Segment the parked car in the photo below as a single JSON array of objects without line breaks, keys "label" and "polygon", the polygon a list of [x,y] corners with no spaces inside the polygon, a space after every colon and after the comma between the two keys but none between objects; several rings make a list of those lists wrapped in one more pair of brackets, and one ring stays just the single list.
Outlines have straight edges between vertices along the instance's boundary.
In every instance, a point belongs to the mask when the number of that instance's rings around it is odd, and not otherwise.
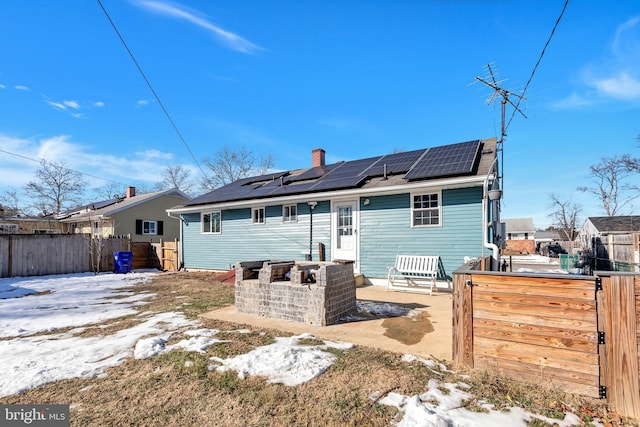
[{"label": "parked car", "polygon": [[550,257],[557,257],[561,254],[568,254],[567,250],[563,248],[560,244],[554,243],[552,243],[543,248],[543,254]]}]

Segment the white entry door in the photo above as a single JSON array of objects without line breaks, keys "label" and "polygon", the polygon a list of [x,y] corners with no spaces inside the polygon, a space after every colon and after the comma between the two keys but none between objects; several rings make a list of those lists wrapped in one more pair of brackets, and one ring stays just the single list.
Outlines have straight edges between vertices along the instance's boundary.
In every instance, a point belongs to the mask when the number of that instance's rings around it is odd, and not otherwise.
[{"label": "white entry door", "polygon": [[343,202],[336,202],[333,204],[332,217],[332,258],[355,261],[354,269],[357,271],[359,267],[357,260],[358,256],[357,208],[357,202],[353,201],[347,201]]}]

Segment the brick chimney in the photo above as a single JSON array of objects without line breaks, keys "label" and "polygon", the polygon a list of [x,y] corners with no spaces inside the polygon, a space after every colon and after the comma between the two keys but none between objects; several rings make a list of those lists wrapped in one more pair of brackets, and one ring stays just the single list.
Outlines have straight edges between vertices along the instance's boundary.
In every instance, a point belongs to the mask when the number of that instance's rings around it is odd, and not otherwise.
[{"label": "brick chimney", "polygon": [[325,164],[325,150],[321,148],[317,148],[312,150],[312,167],[324,166]]},{"label": "brick chimney", "polygon": [[135,187],[129,186],[126,190],[126,197],[127,199],[135,196]]}]

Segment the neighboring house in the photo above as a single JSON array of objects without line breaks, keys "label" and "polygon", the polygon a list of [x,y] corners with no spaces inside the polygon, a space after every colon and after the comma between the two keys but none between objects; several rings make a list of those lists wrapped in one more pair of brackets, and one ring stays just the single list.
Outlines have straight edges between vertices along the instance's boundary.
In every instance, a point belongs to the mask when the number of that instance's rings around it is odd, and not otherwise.
[{"label": "neighboring house", "polygon": [[535,233],[535,229],[532,218],[512,218],[508,219],[503,219],[506,239],[506,244],[505,253],[520,253],[533,254],[536,250],[536,245],[534,237]]},{"label": "neighboring house", "polygon": [[602,216],[600,217],[588,217],[578,234],[578,239],[582,244],[584,248],[590,248],[592,245],[592,239],[594,238],[618,234],[618,235],[629,234],[640,232],[640,216]]},{"label": "neighboring house", "polygon": [[496,227],[486,225],[499,223],[499,201],[489,201],[488,190],[496,187],[496,139],[491,138],[325,165],[325,150],[315,149],[312,153],[312,167],[241,179],[168,210],[169,215],[181,217],[184,267],[194,269],[227,270],[240,261],[267,260],[339,259],[354,261],[354,269],[370,280],[387,277],[388,267],[394,265],[396,255],[440,255],[448,276],[463,264],[465,257],[478,257],[488,254],[493,255],[497,266],[500,251],[493,241]]},{"label": "neighboring house", "polygon": [[66,233],[68,229],[68,224],[63,224],[56,219],[51,217],[26,217],[14,216],[8,217],[0,216],[0,234],[57,234]]},{"label": "neighboring house", "polygon": [[128,187],[124,198],[119,198],[93,203],[60,215],[60,221],[69,225],[69,233],[87,233],[97,236],[106,237],[116,235],[125,235],[130,234],[133,242],[157,242],[161,240],[172,240],[178,238],[180,233],[180,227],[177,219],[167,217],[166,210],[189,199],[181,190],[173,189],[136,195],[134,187]]}]

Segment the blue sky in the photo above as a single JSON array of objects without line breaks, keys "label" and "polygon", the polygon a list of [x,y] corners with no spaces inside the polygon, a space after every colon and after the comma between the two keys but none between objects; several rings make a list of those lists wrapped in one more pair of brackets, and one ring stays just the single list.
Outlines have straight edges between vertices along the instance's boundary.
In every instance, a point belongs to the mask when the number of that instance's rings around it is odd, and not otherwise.
[{"label": "blue sky", "polygon": [[[500,102],[486,103],[493,91],[475,79],[486,76],[489,63],[503,88],[517,94],[522,93],[566,0],[525,1],[408,1],[183,1],[101,0],[104,6],[198,162],[215,154],[222,146],[244,147],[259,155],[273,155],[276,169],[310,167],[312,148],[325,148],[329,163],[471,140],[500,136]],[[93,187],[103,186],[107,180],[140,187],[153,187],[167,165],[185,165],[198,179],[200,172],[108,21],[98,1],[83,0],[0,2],[0,192],[12,187],[20,192],[39,164],[29,158],[63,162],[84,174]],[[520,105],[527,118],[517,114],[510,123],[505,141],[503,217],[533,217],[536,227],[547,226],[550,192],[583,205],[583,216],[603,214],[595,197],[575,190],[578,186],[589,185],[589,167],[605,156],[638,155],[640,127],[640,4],[630,0],[613,1],[570,1]]]}]

